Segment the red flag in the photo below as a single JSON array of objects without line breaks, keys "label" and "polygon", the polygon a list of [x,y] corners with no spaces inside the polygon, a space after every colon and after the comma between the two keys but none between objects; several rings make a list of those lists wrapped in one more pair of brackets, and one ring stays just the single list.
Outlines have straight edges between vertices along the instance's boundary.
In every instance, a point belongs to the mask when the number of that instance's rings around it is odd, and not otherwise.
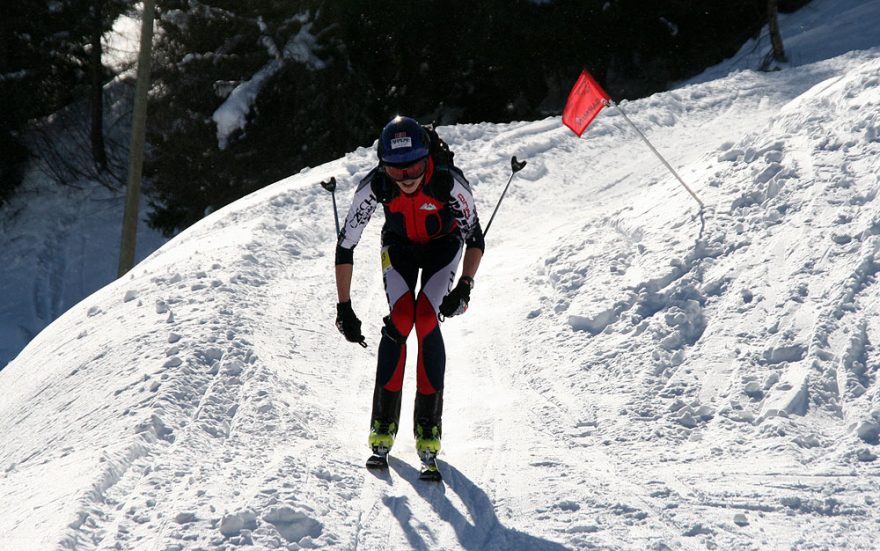
[{"label": "red flag", "polygon": [[562,121],[568,127],[579,137],[581,136],[588,126],[605,106],[605,101],[612,99],[585,69],[580,75],[569,95],[563,114]]}]

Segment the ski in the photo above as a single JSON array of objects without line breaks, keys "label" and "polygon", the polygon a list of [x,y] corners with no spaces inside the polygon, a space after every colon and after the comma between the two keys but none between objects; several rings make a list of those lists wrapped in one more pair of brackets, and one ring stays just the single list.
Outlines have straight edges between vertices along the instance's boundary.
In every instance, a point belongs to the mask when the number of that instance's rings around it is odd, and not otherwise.
[{"label": "ski", "polygon": [[435,459],[432,458],[424,462],[423,462],[419,477],[420,480],[433,481],[437,482],[442,481],[442,476],[437,466]]},{"label": "ski", "polygon": [[387,454],[382,455],[378,454],[374,454],[368,458],[366,462],[366,466],[368,469],[372,469],[376,470],[381,469],[388,469],[388,463]]}]

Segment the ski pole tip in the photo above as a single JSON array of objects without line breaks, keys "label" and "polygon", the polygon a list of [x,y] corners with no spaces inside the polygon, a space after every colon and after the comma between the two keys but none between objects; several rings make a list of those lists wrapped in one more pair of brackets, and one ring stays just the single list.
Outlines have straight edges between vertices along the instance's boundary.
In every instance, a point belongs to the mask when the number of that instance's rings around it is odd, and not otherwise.
[{"label": "ski pole tip", "polygon": [[528,161],[518,161],[516,156],[511,157],[511,167],[513,172],[517,172],[523,169],[526,165]]},{"label": "ski pole tip", "polygon": [[323,188],[329,192],[334,192],[336,187],[336,181],[335,177],[331,177],[329,180],[320,182],[320,184]]}]

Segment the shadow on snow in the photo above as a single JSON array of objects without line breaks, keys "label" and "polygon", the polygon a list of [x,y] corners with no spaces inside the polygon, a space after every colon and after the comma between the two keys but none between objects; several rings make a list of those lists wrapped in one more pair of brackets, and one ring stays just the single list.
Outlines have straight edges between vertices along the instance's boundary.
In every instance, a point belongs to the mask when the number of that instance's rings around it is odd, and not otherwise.
[{"label": "shadow on snow", "polygon": [[[419,471],[406,463],[392,459],[388,464],[399,476],[411,484],[422,498],[431,505],[437,515],[453,529],[462,548],[468,550],[485,550],[494,549],[513,550],[568,551],[567,547],[554,542],[533,536],[503,526],[495,514],[494,506],[486,493],[477,486],[460,471],[442,461],[438,461],[445,481],[440,483],[419,480]],[[436,542],[430,541],[426,542],[423,536],[422,523],[418,521],[413,524],[413,515],[405,496],[387,496],[382,500],[400,524],[412,549],[420,551],[436,547]],[[454,506],[446,495],[447,488],[453,490],[466,506],[472,522]]]}]

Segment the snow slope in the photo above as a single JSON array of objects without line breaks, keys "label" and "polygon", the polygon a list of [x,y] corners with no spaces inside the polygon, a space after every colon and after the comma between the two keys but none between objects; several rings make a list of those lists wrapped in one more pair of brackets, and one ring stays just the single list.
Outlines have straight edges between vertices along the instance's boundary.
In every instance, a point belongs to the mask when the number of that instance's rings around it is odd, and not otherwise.
[{"label": "snow slope", "polygon": [[877,273],[880,269],[880,47],[767,74],[747,71],[622,105],[709,207],[701,220],[693,201],[612,109],[602,113],[580,141],[554,118],[532,123],[465,125],[440,129],[472,182],[485,221],[507,181],[509,156],[527,159],[488,235],[488,248],[467,315],[443,323],[448,363],[441,486],[418,482],[410,419],[414,383],[410,364],[401,431],[388,474],[376,476],[362,468],[380,320],[386,311],[377,255],[379,214],[355,253],[354,307],[364,321],[369,350],[345,343],[334,329],[333,236],[329,196],[316,183],[336,175],[342,211],[358,177],[375,162],[368,148],[286,179],[209,216],[154,253],[127,276],[91,295],[38,335],[0,375],[0,538],[9,549],[277,549],[627,549],[875,548],[880,537],[880,381]]}]

